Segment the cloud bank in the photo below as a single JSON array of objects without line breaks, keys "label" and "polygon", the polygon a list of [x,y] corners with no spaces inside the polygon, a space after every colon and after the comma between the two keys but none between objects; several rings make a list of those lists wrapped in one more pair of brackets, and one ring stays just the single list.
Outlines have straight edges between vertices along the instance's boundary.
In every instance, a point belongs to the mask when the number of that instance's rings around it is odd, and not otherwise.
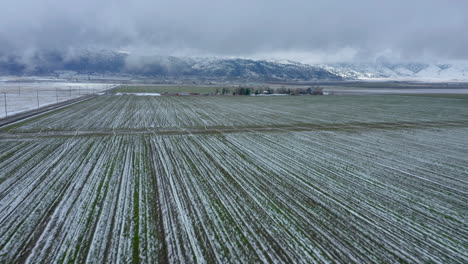
[{"label": "cloud bank", "polygon": [[364,0],[347,1],[329,0],[260,0],[254,1],[200,0],[196,1],[182,0],[163,1],[155,0],[100,0],[65,1],[61,0],[6,0],[0,3],[0,53],[28,55],[43,50],[62,50],[71,54],[80,49],[102,49],[123,50],[136,54],[153,54],[187,56],[227,56],[261,58],[288,58],[310,63],[348,61],[367,61],[382,56],[399,61],[456,60],[468,60],[468,1],[462,0],[398,0],[386,1]]}]

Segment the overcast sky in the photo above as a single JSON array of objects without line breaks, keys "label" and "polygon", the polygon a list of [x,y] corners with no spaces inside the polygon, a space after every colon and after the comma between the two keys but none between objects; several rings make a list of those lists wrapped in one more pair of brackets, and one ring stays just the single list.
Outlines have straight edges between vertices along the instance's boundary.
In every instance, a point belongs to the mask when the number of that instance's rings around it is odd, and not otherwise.
[{"label": "overcast sky", "polygon": [[89,48],[124,50],[134,53],[157,53],[163,55],[220,56],[291,59],[310,63],[372,60],[380,56],[396,60],[415,61],[438,60],[468,60],[468,0],[460,0],[282,0],[174,0],[168,1],[148,0],[1,0],[0,5],[0,53],[30,54],[38,50],[58,49],[71,51]]}]

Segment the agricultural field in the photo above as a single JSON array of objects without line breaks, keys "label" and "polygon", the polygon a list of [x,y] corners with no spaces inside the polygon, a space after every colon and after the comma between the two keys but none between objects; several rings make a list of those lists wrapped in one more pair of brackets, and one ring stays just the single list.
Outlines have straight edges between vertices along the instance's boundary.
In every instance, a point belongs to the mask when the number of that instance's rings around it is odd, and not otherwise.
[{"label": "agricultural field", "polygon": [[0,118],[39,108],[45,106],[69,100],[75,98],[99,92],[108,89],[116,85],[100,83],[79,83],[57,82],[44,82],[40,83],[36,82],[0,82]]},{"label": "agricultural field", "polygon": [[454,99],[468,99],[468,93],[464,94],[408,94],[408,96],[412,96],[427,97],[441,98]]},{"label": "agricultural field", "polygon": [[438,88],[429,89],[419,88],[415,89],[391,88],[364,88],[342,87],[328,87],[323,90],[328,93],[332,93],[338,95],[373,95],[377,94],[386,95],[400,95],[423,96],[442,97],[459,98],[468,97],[468,89],[462,89]]},{"label": "agricultural field", "polygon": [[270,262],[297,263],[468,263],[468,232],[466,228],[468,193],[468,100],[463,98],[443,98],[387,95],[367,96],[206,97],[140,96],[106,94],[1,128],[0,137],[0,262],[53,263],[75,262],[104,263],[169,263],[217,262],[221,263]]},{"label": "agricultural field", "polygon": [[209,86],[178,86],[174,85],[170,86],[166,85],[140,85],[142,86],[134,85],[123,85],[114,90],[115,93],[161,93],[159,94],[168,93],[188,93],[211,94],[215,94],[221,92],[222,88],[217,86],[207,87]]}]

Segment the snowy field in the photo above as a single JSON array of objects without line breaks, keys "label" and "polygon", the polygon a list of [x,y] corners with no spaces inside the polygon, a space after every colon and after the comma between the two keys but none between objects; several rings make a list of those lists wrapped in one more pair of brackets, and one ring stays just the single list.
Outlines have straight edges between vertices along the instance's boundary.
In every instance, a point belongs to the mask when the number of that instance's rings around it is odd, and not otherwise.
[{"label": "snowy field", "polygon": [[370,94],[389,94],[387,95],[396,94],[400,94],[405,95],[403,94],[414,95],[435,95],[439,94],[460,95],[468,95],[468,89],[452,89],[448,88],[440,89],[426,89],[422,88],[414,89],[383,88],[360,88],[362,89],[356,88],[325,88],[323,92],[346,95],[344,94],[363,94],[361,95]]},{"label": "snowy field", "polygon": [[68,100],[108,89],[114,86],[113,84],[93,83],[77,83],[55,82],[0,82],[0,118],[4,118],[7,114],[9,116],[26,111],[36,109],[40,107]]},{"label": "snowy field", "polygon": [[468,263],[466,226],[468,194],[468,100],[397,96],[383,96],[189,97],[103,95],[0,130],[0,262],[53,263],[62,262],[113,263],[193,263],[197,262],[240,263],[266,262],[299,263]]}]

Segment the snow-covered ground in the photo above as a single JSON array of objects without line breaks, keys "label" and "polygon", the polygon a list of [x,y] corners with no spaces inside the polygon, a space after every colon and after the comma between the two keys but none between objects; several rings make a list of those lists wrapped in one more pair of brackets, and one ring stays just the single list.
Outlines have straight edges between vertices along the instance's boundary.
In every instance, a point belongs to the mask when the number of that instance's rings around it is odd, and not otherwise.
[{"label": "snow-covered ground", "polygon": [[142,96],[161,96],[161,94],[159,93],[115,93],[115,95],[127,95]]},{"label": "snow-covered ground", "polygon": [[202,97],[100,96],[46,115],[0,130],[0,263],[51,263],[74,262],[99,263],[400,263],[467,263],[466,209],[468,184],[467,119],[466,99],[444,100],[437,97],[386,96],[277,96],[253,98],[248,96]]},{"label": "snow-covered ground", "polygon": [[44,106],[68,100],[82,96],[99,92],[113,87],[116,84],[94,83],[56,82],[0,82],[0,118],[12,115]]},{"label": "snow-covered ground", "polygon": [[378,88],[330,88],[326,87],[323,92],[338,94],[412,94],[416,95],[431,94],[451,94],[455,95],[457,94],[464,95],[468,94],[468,89],[412,89],[410,88],[406,89]]}]

